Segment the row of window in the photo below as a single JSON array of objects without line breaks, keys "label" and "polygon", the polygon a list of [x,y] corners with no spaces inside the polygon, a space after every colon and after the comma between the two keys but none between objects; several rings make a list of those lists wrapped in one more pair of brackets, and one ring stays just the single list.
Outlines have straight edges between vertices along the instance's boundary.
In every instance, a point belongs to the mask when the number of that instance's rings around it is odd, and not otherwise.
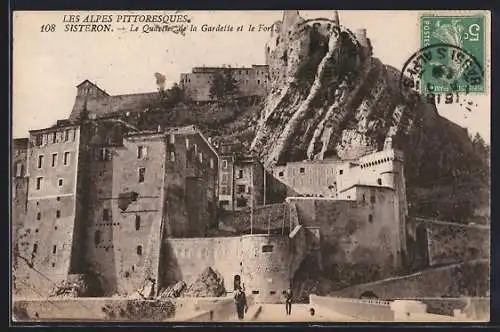
[{"label": "row of window", "polygon": [[35,142],[36,146],[42,146],[46,144],[53,143],[65,142],[74,141],[76,136],[76,130],[74,129],[66,129],[63,131],[58,131],[46,134],[40,134],[36,136],[35,137]]},{"label": "row of window", "polygon": [[[96,230],[94,234],[94,243],[96,247],[97,248],[101,242],[102,241],[101,232],[100,230]],[[143,249],[142,245],[138,245],[136,248],[136,251],[137,255],[141,256],[143,253]],[[111,246],[112,249],[115,246]]]},{"label": "row of window", "polygon": [[[37,177],[36,180],[36,190],[41,190],[43,182],[44,177]],[[59,180],[58,178],[58,185],[59,189],[63,189],[62,188],[64,184],[64,179],[60,178]]]},{"label": "row of window", "polygon": [[[111,215],[109,209],[103,209],[103,215],[102,217],[103,221],[110,221],[111,217]],[[138,230],[140,229],[141,223],[141,219],[140,215],[136,215],[135,218],[135,229]]]},{"label": "row of window", "polygon": [[[57,165],[58,157],[58,153],[53,153],[51,156],[51,167],[56,167]],[[69,165],[70,161],[70,152],[64,152],[63,157],[63,163],[65,166]],[[44,155],[39,155],[38,157],[37,168],[39,169],[43,168],[44,160]]]},{"label": "row of window", "polygon": [[[37,220],[41,220],[42,218],[42,214],[41,212],[37,212],[36,220],[37,218]],[[56,210],[56,218],[60,218],[61,216],[61,212],[60,210]]]},{"label": "row of window", "polygon": [[[33,245],[33,254],[36,254],[38,249],[38,245],[39,244],[35,243]],[[55,245],[53,245],[52,252],[54,254],[56,254],[57,250],[57,246]]]}]

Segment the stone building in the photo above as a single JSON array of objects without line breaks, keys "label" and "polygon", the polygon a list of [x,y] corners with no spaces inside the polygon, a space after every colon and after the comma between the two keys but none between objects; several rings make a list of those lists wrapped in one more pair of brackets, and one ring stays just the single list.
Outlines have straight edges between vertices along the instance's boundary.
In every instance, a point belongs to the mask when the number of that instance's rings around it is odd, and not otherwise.
[{"label": "stone building", "polygon": [[[277,167],[272,170],[274,176],[302,196],[321,196],[325,199],[291,197],[287,199],[298,203],[297,208],[303,212],[304,223],[310,226],[325,227],[321,231],[322,236],[334,242],[340,240],[332,236],[330,227],[338,227],[336,231],[351,227],[351,232],[355,230],[356,236],[335,234],[335,236],[345,236],[346,246],[354,246],[349,250],[369,246],[372,254],[347,259],[353,262],[357,261],[384,260],[383,264],[392,268],[401,268],[406,250],[406,228],[407,204],[402,151],[394,150],[388,140],[384,150],[368,154],[356,160],[345,161],[335,160],[317,160],[292,163]],[[384,245],[386,249],[377,255],[376,247]],[[329,215],[333,219],[325,218]]]},{"label": "stone building", "polygon": [[23,226],[27,210],[28,178],[26,175],[27,171],[27,162],[28,138],[13,139],[12,153],[11,186],[12,186],[11,199],[11,213],[12,249],[12,260],[14,265],[16,265],[19,258],[18,243],[19,238],[18,233]]},{"label": "stone building", "polygon": [[160,106],[161,101],[161,97],[158,92],[142,93],[118,95],[111,95],[94,83],[88,80],[85,80],[77,86],[77,93],[73,107],[68,120],[77,120],[83,111],[87,112],[90,118],[97,118],[104,117],[119,113],[125,114],[128,112],[138,112]]},{"label": "stone building", "polygon": [[[49,128],[31,131],[25,145],[27,157],[23,157],[23,148],[20,143],[16,145],[14,174],[20,177],[13,182],[19,182],[23,175],[22,161],[26,160],[26,176],[23,180],[28,183],[26,203],[21,202],[21,185],[13,201],[13,210],[21,213],[24,205],[26,212],[25,222],[18,228],[17,237],[19,258],[15,264],[16,279],[26,285],[17,284],[22,295],[45,294],[73,274],[90,274],[99,280],[102,294],[131,293],[147,276],[155,279],[158,268],[161,236],[203,236],[207,228],[215,225],[218,159],[216,152],[201,133],[195,127],[170,128],[153,132],[140,132],[131,125],[116,119],[75,121],[63,120]],[[21,218],[15,216],[13,221],[18,222]]]},{"label": "stone building", "polygon": [[265,182],[266,180],[263,166],[257,158],[250,156],[245,156],[240,153],[236,152],[237,147],[230,145],[222,145],[221,148],[220,161],[221,159],[219,174],[219,206],[226,210],[232,211],[241,210],[265,204]]},{"label": "stone building", "polygon": [[[78,221],[82,219],[82,198],[84,194],[78,185],[82,183],[82,178],[79,174],[84,166],[82,156],[85,152],[82,125],[67,123],[60,123],[52,128],[30,131],[28,147],[26,175],[29,179],[26,215],[24,225],[19,231],[19,257],[17,269],[17,279],[35,286],[38,291],[45,293],[57,283],[64,280],[71,271],[75,269],[78,261],[78,251],[76,239],[80,236]],[[30,291],[30,287],[24,287],[25,290]]]},{"label": "stone building", "polygon": [[180,86],[184,91],[185,95],[190,99],[194,101],[209,101],[213,99],[210,96],[210,88],[213,82],[216,73],[223,73],[229,71],[232,77],[236,82],[239,92],[238,97],[261,96],[266,96],[270,86],[270,82],[267,65],[254,65],[250,68],[240,67],[194,67],[191,73],[182,73],[180,79]]}]

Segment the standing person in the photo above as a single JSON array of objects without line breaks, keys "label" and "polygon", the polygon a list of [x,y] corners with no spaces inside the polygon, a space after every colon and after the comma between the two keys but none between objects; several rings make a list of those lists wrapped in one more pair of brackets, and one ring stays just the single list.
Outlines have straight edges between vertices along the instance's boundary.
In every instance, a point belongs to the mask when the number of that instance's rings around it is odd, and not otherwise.
[{"label": "standing person", "polygon": [[291,315],[291,310],[293,298],[293,296],[291,288],[289,287],[286,292],[285,295],[286,313],[287,315]]},{"label": "standing person", "polygon": [[237,288],[235,291],[235,297],[234,295],[237,313],[239,319],[242,320],[244,319],[244,313],[245,313],[247,309],[246,296],[244,292],[241,288]]}]

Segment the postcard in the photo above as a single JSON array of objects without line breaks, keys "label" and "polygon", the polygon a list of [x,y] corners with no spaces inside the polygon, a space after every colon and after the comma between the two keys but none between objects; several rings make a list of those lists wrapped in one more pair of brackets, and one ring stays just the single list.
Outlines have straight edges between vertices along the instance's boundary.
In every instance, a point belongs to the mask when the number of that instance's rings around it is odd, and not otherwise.
[{"label": "postcard", "polygon": [[11,279],[12,318],[16,323],[31,322],[222,322],[251,323],[422,322],[488,322],[490,317],[490,174],[491,20],[489,11],[303,10],[263,11],[14,11],[12,32]]}]

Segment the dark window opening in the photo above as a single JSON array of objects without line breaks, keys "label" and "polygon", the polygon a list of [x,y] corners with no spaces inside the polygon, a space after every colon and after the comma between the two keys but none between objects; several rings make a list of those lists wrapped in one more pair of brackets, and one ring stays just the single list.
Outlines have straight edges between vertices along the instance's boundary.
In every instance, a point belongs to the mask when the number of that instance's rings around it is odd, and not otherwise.
[{"label": "dark window opening", "polygon": [[65,152],[64,155],[64,165],[68,165],[69,160],[70,152]]},{"label": "dark window opening", "polygon": [[137,255],[142,255],[142,246],[140,245],[138,246],[137,247]]},{"label": "dark window opening", "polygon": [[61,214],[60,210],[57,210],[56,213],[56,218],[60,218]]},{"label": "dark window opening", "polygon": [[59,179],[58,182],[59,187],[62,187],[63,185],[63,179]]},{"label": "dark window opening", "polygon": [[276,291],[270,291],[270,295],[275,295],[276,293]]},{"label": "dark window opening", "polygon": [[365,202],[366,201],[365,194],[363,194],[362,197],[362,201]]},{"label": "dark window opening", "polygon": [[39,220],[41,220],[41,212],[38,212],[37,215],[36,219]]},{"label": "dark window opening", "polygon": [[273,245],[266,245],[262,246],[262,252],[272,252],[273,250]]},{"label": "dark window opening", "polygon": [[60,197],[57,197],[56,200],[59,201],[60,201]]},{"label": "dark window opening", "polygon": [[343,170],[339,170],[339,174],[342,175],[343,174]]},{"label": "dark window opening", "polygon": [[375,203],[375,197],[373,194],[370,198],[370,202],[372,203]]},{"label": "dark window opening", "polygon": [[109,210],[107,209],[103,209],[103,221],[109,221]]},{"label": "dark window opening", "polygon": [[141,183],[145,181],[145,175],[146,169],[144,168],[139,168],[139,177],[138,181]]},{"label": "dark window opening", "polygon": [[43,137],[42,135],[38,135],[37,137],[36,135],[36,144],[37,146],[41,146],[43,143]]},{"label": "dark window opening", "polygon": [[130,276],[130,272],[126,271],[124,275],[126,277],[124,278],[129,278]]},{"label": "dark window opening", "polygon": [[52,143],[56,143],[56,141],[57,133],[55,132],[53,133],[52,134]]},{"label": "dark window opening", "polygon": [[38,163],[37,167],[40,168],[42,168],[43,164],[43,158],[44,158],[43,156],[39,156],[38,159]]},{"label": "dark window opening", "polygon": [[52,161],[51,166],[54,167],[55,167],[57,159],[57,154],[52,154]]},{"label": "dark window opening", "polygon": [[55,263],[52,263],[52,267],[55,267]]},{"label": "dark window opening", "polygon": [[301,174],[305,173],[305,168],[303,167],[302,166],[299,170],[299,171]]},{"label": "dark window opening", "polygon": [[259,290],[254,290],[253,289],[252,294],[259,294]]},{"label": "dark window opening", "polygon": [[137,230],[141,229],[140,228],[141,219],[139,215],[136,215],[135,222],[135,229]]},{"label": "dark window opening", "polygon": [[138,146],[137,151],[137,158],[140,159],[144,158],[145,154],[145,148],[142,146]]},{"label": "dark window opening", "polygon": [[281,171],[277,174],[281,177],[283,177],[284,176],[284,172],[282,171]]},{"label": "dark window opening", "polygon": [[239,175],[238,176],[239,178],[243,178],[243,170],[239,170]]},{"label": "dark window opening", "polygon": [[373,223],[373,215],[370,214],[368,217],[368,221],[371,223]]},{"label": "dark window opening", "polygon": [[39,190],[41,189],[42,177],[38,177],[37,180],[36,185],[36,189]]},{"label": "dark window opening", "polygon": [[94,236],[94,242],[96,246],[101,242],[101,232],[98,230],[96,230]]},{"label": "dark window opening", "polygon": [[37,252],[38,246],[36,242],[33,246],[33,253],[35,254]]},{"label": "dark window opening", "polygon": [[52,253],[55,254],[57,250],[57,249],[56,245],[53,245]]},{"label": "dark window opening", "polygon": [[238,185],[238,193],[244,193],[245,191],[245,185]]},{"label": "dark window opening", "polygon": [[377,179],[377,181],[378,185],[382,185],[382,179],[378,178],[380,179]]},{"label": "dark window opening", "polygon": [[247,199],[242,197],[238,198],[237,198],[236,202],[236,206],[239,207],[243,207],[247,206]]}]

